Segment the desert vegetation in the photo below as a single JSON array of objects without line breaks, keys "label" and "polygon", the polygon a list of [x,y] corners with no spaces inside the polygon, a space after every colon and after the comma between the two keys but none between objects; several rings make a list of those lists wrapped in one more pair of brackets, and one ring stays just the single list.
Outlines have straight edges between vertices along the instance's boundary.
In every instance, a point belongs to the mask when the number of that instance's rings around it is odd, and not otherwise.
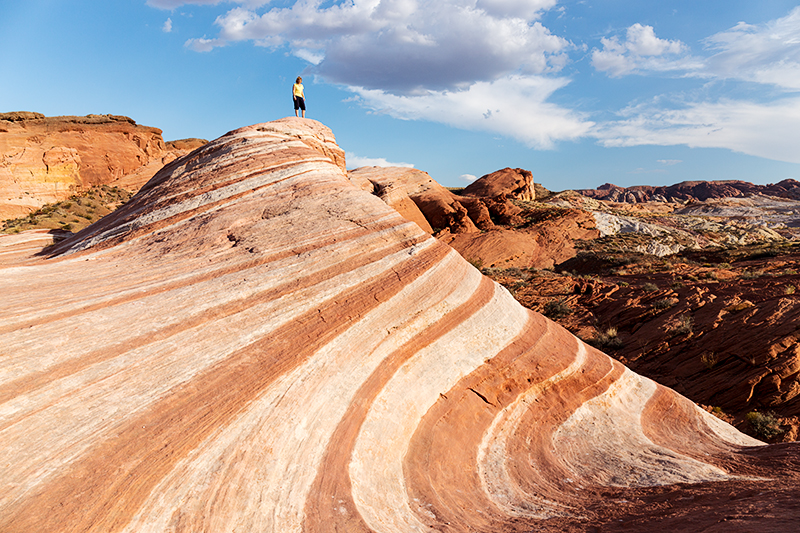
[{"label": "desert vegetation", "polygon": [[18,233],[22,231],[33,229],[49,229],[62,230],[68,232],[76,232],[105,216],[127,202],[132,196],[131,192],[115,186],[101,185],[76,194],[66,200],[45,205],[24,217],[4,220],[0,224],[0,233]]}]

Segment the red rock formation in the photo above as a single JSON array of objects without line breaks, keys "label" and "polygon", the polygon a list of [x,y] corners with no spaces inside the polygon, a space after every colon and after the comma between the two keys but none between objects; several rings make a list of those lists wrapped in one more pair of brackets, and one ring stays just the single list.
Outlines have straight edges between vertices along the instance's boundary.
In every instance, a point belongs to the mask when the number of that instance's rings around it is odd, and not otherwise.
[{"label": "red rock formation", "polygon": [[[124,207],[39,256],[20,257],[0,271],[0,343],[4,351],[0,364],[0,529],[5,532],[103,531],[446,532],[577,531],[651,513],[654,491],[673,491],[677,507],[696,509],[695,518],[723,519],[684,494],[706,490],[745,496],[766,502],[798,495],[797,448],[759,453],[759,445],[673,392],[636,375],[550,321],[520,306],[505,289],[485,278],[455,252],[349,181],[339,163],[343,156],[329,130],[312,121],[292,118],[235,130],[163,169]],[[785,461],[779,471],[761,460],[768,453]],[[780,493],[758,478],[781,475]]]},{"label": "red rock formation", "polygon": [[26,214],[45,204],[66,199],[77,191],[96,185],[111,184],[135,191],[166,163],[188,152],[190,146],[200,146],[190,140],[178,146],[166,147],[159,129],[138,125],[131,118],[111,115],[90,115],[86,117],[46,117],[37,113],[16,112],[0,114],[0,218],[12,218]]},{"label": "red rock formation", "polygon": [[525,210],[511,202],[513,195],[524,196],[522,191],[532,186],[531,173],[520,169],[506,169],[484,177],[482,189],[493,192],[491,197],[457,195],[437,183],[426,173],[415,169],[391,167],[362,167],[349,172],[349,179],[358,187],[377,195],[407,218],[452,247],[475,264],[491,267],[528,267],[545,268],[573,257],[575,253],[572,241],[576,239],[590,239],[599,236],[592,217],[588,212],[577,210],[559,210],[563,216],[541,218],[534,225],[526,224],[528,218]]},{"label": "red rock formation", "polygon": [[532,174],[529,170],[505,168],[483,176],[464,189],[463,194],[467,196],[487,197],[491,198],[504,195],[510,198],[527,201],[532,201],[536,199]]}]

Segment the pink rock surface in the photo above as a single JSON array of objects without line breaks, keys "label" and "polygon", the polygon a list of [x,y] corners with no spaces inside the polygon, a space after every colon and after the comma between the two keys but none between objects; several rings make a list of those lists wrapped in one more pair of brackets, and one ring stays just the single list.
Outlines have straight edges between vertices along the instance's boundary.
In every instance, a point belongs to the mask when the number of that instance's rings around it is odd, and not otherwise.
[{"label": "pink rock surface", "polygon": [[[26,255],[0,267],[0,469],[0,532],[124,531],[413,532],[586,531],[590,524],[616,524],[619,516],[643,516],[652,509],[647,500],[658,487],[712,487],[749,497],[765,488],[752,479],[779,472],[749,459],[765,448],[671,391],[637,375],[548,320],[520,306],[506,290],[487,279],[451,249],[346,178],[343,154],[329,129],[313,121],[293,118],[237,129],[164,168],[123,208],[39,256]],[[797,473],[796,448],[770,452],[784,461],[781,472]],[[690,499],[676,499],[708,519],[717,517]],[[798,494],[795,477],[781,484],[781,497]],[[775,501],[768,491],[757,502]]]}]

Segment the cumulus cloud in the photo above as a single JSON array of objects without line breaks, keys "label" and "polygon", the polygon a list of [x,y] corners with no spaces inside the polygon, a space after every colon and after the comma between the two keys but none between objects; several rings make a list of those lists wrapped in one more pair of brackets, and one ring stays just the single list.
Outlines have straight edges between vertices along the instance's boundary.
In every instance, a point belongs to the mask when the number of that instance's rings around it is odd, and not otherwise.
[{"label": "cumulus cloud", "polygon": [[215,23],[220,28],[219,39],[226,42],[249,40],[265,46],[285,46],[297,55],[298,50],[315,50],[313,58],[318,59],[318,73],[330,82],[406,94],[421,90],[462,88],[476,81],[490,81],[511,73],[534,74],[558,72],[565,64],[571,43],[553,34],[535,19],[544,10],[554,6],[555,0],[383,0],[353,0],[324,7],[319,2],[297,1],[286,7],[274,7],[261,14],[245,7],[237,7],[218,17]]},{"label": "cumulus cloud", "polygon": [[758,26],[754,26],[741,22],[729,30],[715,34],[704,40],[706,48],[717,52],[706,60],[703,70],[697,75],[729,79],[737,79],[764,84],[769,84],[792,91],[800,89],[800,7],[796,7],[786,16]]},{"label": "cumulus cloud", "polygon": [[688,52],[688,47],[678,40],[667,40],[656,37],[653,27],[636,23],[628,28],[625,41],[621,42],[618,37],[602,38],[600,43],[604,46],[602,50],[594,49],[592,53],[592,64],[596,70],[605,72],[614,77],[620,76],[640,70],[673,70],[690,66],[684,61],[676,61],[676,57]]},{"label": "cumulus cloud", "polygon": [[352,169],[367,166],[390,167],[398,167],[413,168],[415,164],[401,162],[399,163],[390,162],[383,158],[375,158],[363,157],[351,152],[346,152],[347,168]]},{"label": "cumulus cloud", "polygon": [[597,126],[592,132],[604,146],[619,147],[642,145],[686,145],[690,147],[724,148],[750,155],[794,163],[800,163],[800,142],[797,135],[797,126],[800,122],[800,96],[767,103],[758,103],[729,99],[711,103],[707,102],[692,103],[679,109],[667,110],[651,106],[639,106],[626,109],[622,119]]},{"label": "cumulus cloud", "polygon": [[702,41],[706,51],[713,53],[708,58],[690,54],[688,46],[677,40],[659,39],[651,26],[645,26],[637,23],[628,28],[625,41],[621,42],[618,37],[602,38],[603,50],[592,50],[592,64],[596,69],[617,77],[636,72],[653,71],[677,71],[689,76],[713,79],[731,79],[771,85],[789,91],[800,91],[800,7],[794,7],[787,16],[759,25],[752,25],[742,22],[728,30],[714,34]]},{"label": "cumulus cloud", "polygon": [[162,31],[166,33],[170,33],[172,30],[172,23],[171,18],[168,18],[162,27]]},{"label": "cumulus cloud", "polygon": [[431,120],[463,129],[487,131],[514,138],[531,147],[545,149],[552,148],[556,141],[577,139],[588,134],[594,124],[581,115],[546,101],[554,92],[568,83],[567,79],[559,79],[529,76],[508,76],[495,81],[474,83],[467,90],[447,91],[428,91],[424,94],[410,95],[396,95],[380,90],[350,87],[360,98],[363,105],[379,113],[387,114],[395,118],[410,120]]},{"label": "cumulus cloud", "polygon": [[470,183],[475,181],[479,178],[477,176],[469,174],[463,174],[458,178],[463,181],[470,182]]}]

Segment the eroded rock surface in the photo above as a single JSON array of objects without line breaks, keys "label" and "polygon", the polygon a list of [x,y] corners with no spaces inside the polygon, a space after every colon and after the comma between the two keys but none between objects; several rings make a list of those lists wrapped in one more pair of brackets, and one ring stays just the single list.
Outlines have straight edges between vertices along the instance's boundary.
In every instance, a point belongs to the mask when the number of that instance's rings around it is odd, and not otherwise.
[{"label": "eroded rock surface", "polygon": [[0,218],[5,219],[22,216],[46,204],[66,199],[74,193],[96,185],[111,184],[135,191],[148,180],[165,164],[203,144],[196,140],[188,140],[179,145],[165,145],[159,129],[138,125],[128,117],[109,115],[46,117],[38,113],[15,112],[0,114]]},{"label": "eroded rock surface", "polygon": [[[353,185],[343,170],[343,153],[327,128],[313,121],[293,118],[237,129],[164,168],[121,209],[36,257],[23,236],[0,236],[0,249],[9,252],[0,272],[0,347],[0,530],[7,532],[103,531],[432,532],[585,531],[592,527],[621,528],[626,522],[668,520],[672,527],[716,522],[736,515],[724,504],[720,512],[694,501],[694,495],[723,493],[743,498],[761,512],[744,525],[769,525],[771,506],[787,500],[784,517],[798,519],[797,448],[763,447],[670,390],[635,374],[540,315],[526,309],[457,254],[369,192]],[[676,505],[653,516],[654,503],[667,492]]]}]

